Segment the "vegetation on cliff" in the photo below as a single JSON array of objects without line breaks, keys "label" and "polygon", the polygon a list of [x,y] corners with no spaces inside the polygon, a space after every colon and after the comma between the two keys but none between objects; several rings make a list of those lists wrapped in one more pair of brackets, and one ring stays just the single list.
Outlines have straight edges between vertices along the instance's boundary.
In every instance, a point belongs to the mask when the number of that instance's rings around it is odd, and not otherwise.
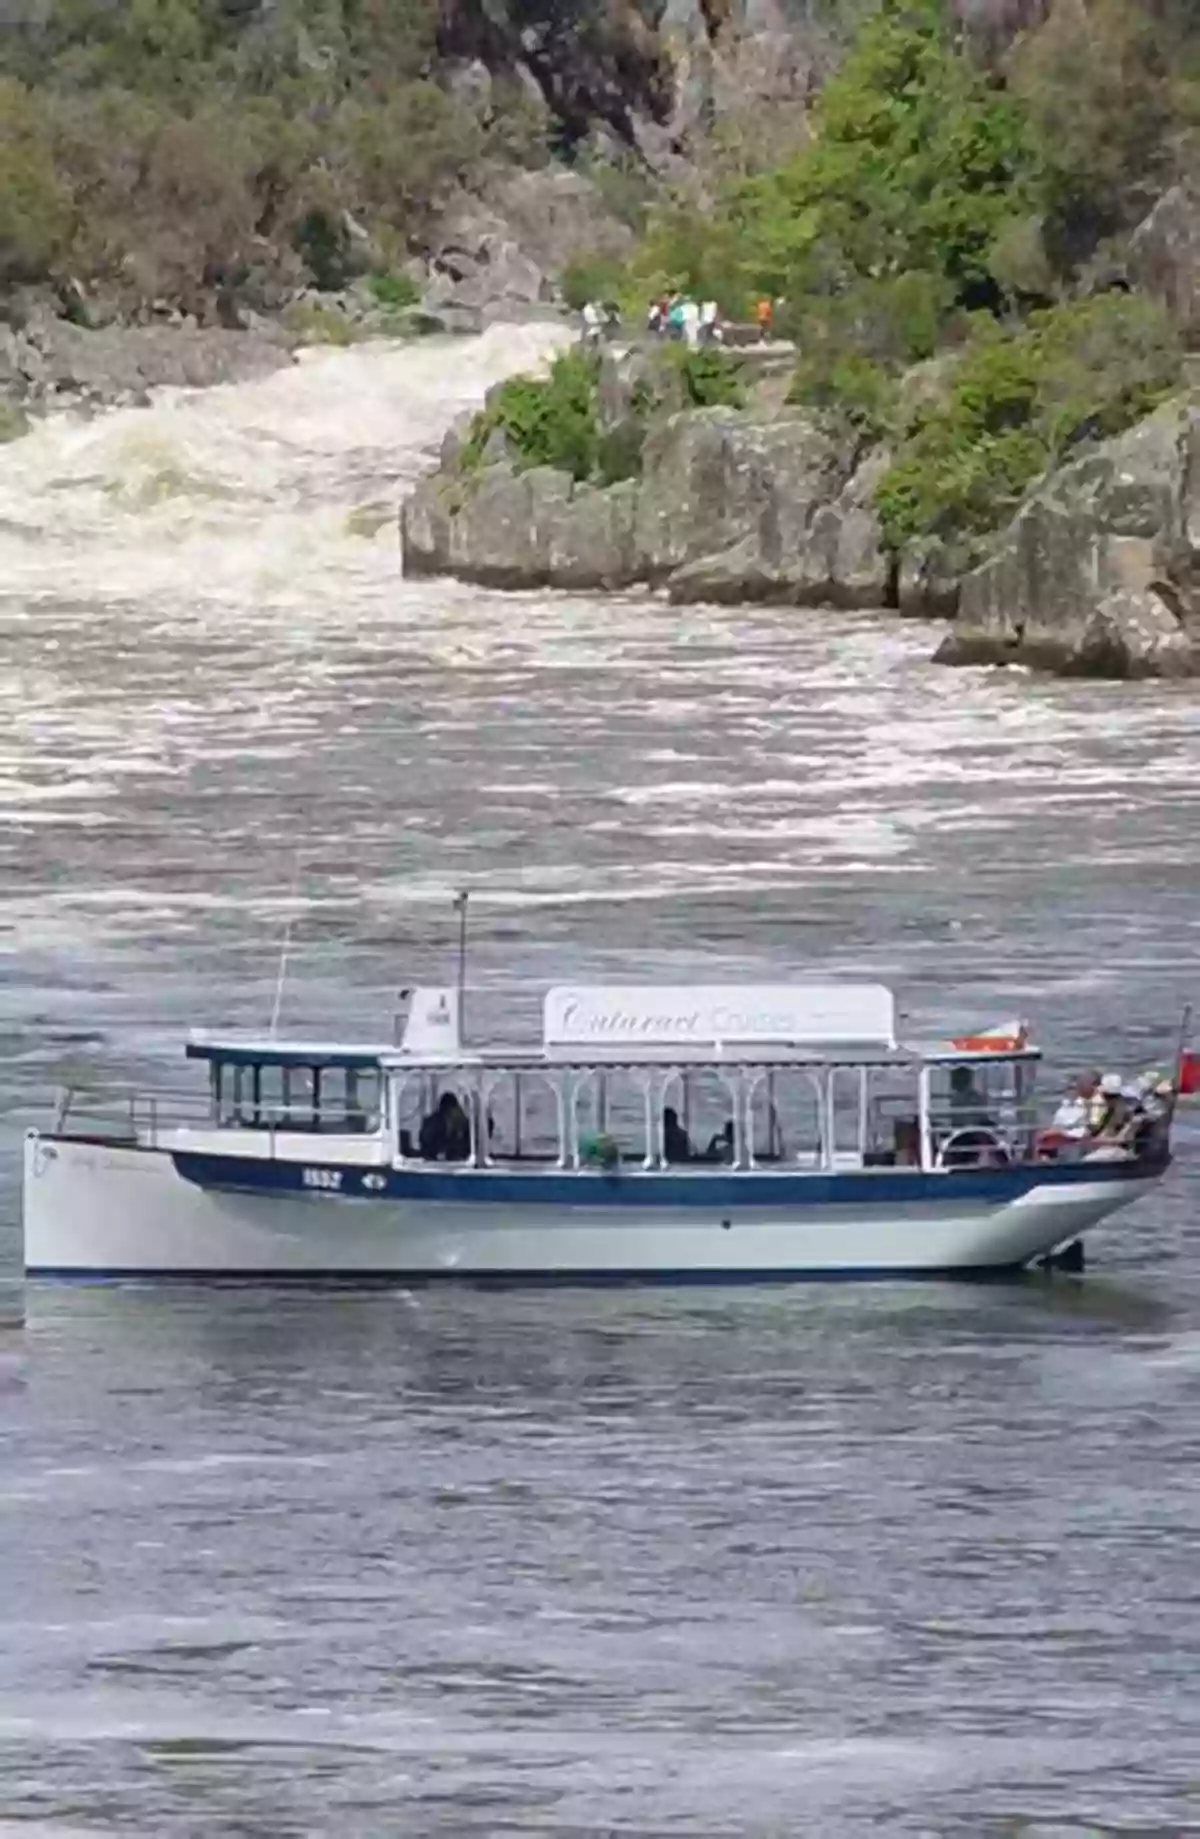
[{"label": "vegetation on cliff", "polygon": [[80,0],[57,0],[47,15],[32,7],[28,24],[0,27],[0,288],[35,281],[98,293],[123,311],[160,300],[205,314],[233,293],[270,308],[295,285],[341,286],[351,274],[373,267],[385,273],[404,256],[452,185],[490,159],[544,159],[546,120],[522,89],[493,84],[485,103],[466,99],[431,79],[438,19],[437,0],[281,0],[267,9],[215,0],[131,0],[111,8]]},{"label": "vegetation on cliff", "polygon": [[[898,547],[937,538],[969,554],[975,536],[1001,522],[1033,478],[1080,442],[1119,432],[1180,383],[1183,353],[1162,309],[1132,293],[1102,291],[1120,282],[1120,241],[1170,180],[1191,172],[1200,117],[1200,19],[1180,0],[1098,0],[1056,7],[997,56],[983,56],[944,0],[881,0],[816,102],[807,142],[768,170],[729,178],[709,197],[685,189],[656,207],[619,283],[630,305],[675,287],[719,300],[729,315],[744,317],[756,295],[776,300],[776,325],[794,336],[800,351],[790,399],[836,417],[867,442],[886,442],[895,459],[877,494],[889,536]],[[922,363],[929,367],[922,388],[904,379]]]},{"label": "vegetation on cliff", "polygon": [[492,389],[485,407],[475,415],[458,461],[465,472],[476,470],[495,449],[496,436],[507,459],[520,470],[546,465],[568,473],[576,480],[610,484],[638,475],[642,449],[652,421],[672,408],[743,407],[745,397],[738,362],[719,350],[666,346],[633,384],[618,414],[606,415],[601,400],[601,359],[582,350],[558,355],[543,378],[517,374]]}]

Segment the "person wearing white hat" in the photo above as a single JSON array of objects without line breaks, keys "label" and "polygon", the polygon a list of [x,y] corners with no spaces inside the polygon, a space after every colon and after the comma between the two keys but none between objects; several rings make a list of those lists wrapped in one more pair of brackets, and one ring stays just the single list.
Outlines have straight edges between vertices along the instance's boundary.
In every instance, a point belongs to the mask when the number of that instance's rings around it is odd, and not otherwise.
[{"label": "person wearing white hat", "polygon": [[1100,1110],[1099,1121],[1092,1124],[1092,1134],[1108,1143],[1124,1141],[1134,1120],[1133,1108],[1125,1093],[1125,1083],[1120,1073],[1110,1072],[1102,1076],[1097,1094]]}]

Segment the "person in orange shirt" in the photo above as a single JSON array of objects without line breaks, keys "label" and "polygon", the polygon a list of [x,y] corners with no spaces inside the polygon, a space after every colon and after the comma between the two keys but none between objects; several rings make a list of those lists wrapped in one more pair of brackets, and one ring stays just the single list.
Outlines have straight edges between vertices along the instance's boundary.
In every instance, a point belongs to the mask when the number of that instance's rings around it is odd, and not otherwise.
[{"label": "person in orange shirt", "polygon": [[756,315],[759,332],[760,341],[766,341],[770,337],[772,329],[773,309],[771,299],[764,296],[757,301]]}]

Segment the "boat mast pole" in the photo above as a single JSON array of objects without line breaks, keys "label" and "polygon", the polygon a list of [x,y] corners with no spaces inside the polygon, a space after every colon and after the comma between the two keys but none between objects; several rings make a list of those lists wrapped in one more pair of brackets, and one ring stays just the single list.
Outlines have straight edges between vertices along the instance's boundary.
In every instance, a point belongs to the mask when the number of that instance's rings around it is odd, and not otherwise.
[{"label": "boat mast pole", "polygon": [[466,980],[468,891],[460,890],[453,902],[459,916],[457,983],[458,1032],[460,1045],[465,1043],[465,1002]]},{"label": "boat mast pole", "polygon": [[275,1040],[277,1033],[288,970],[289,956],[296,913],[296,902],[299,891],[301,864],[301,851],[297,849],[294,864],[288,911],[281,942],[280,954],[269,1028],[269,1038]]}]

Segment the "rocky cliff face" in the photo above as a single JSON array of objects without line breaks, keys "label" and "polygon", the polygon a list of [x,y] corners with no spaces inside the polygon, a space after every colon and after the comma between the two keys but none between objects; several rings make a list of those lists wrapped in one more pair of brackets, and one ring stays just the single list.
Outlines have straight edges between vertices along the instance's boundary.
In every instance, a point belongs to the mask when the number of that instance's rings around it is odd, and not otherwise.
[{"label": "rocky cliff face", "polygon": [[[675,412],[653,427],[645,444],[641,477],[603,489],[550,468],[520,470],[497,434],[479,466],[464,463],[463,429],[449,435],[438,470],[422,482],[402,510],[402,546],[406,574],[449,574],[493,586],[609,590],[644,584],[665,590],[672,600],[890,609],[954,621],[936,656],[947,664],[1015,664],[1062,674],[1125,678],[1200,676],[1200,396],[1175,400],[1125,435],[1052,474],[1031,494],[984,564],[959,582],[935,558],[895,558],[884,546],[872,496],[887,455],[860,456],[807,415],[715,409]],[[607,391],[618,414],[622,390],[614,385]]]},{"label": "rocky cliff face", "polygon": [[958,622],[938,654],[947,663],[1014,663],[1069,674],[1126,678],[1200,676],[1200,399],[1174,400],[1133,430],[1053,474],[1028,498],[987,562],[963,582]]},{"label": "rocky cliff face", "polygon": [[609,589],[644,583],[665,588],[673,600],[766,600],[798,606],[829,604],[882,607],[891,603],[896,585],[870,498],[879,460],[859,466],[851,443],[837,441],[805,415],[765,416],[725,408],[676,412],[652,430],[644,448],[641,477],[601,489],[550,468],[518,470],[499,439],[483,467],[463,466],[460,434],[449,438],[439,470],[420,484],[402,510],[403,563],[407,574],[450,574],[493,586]]},{"label": "rocky cliff face", "polygon": [[834,62],[839,47],[872,0],[676,0],[495,0],[442,0],[438,47],[449,67],[518,77],[545,103],[567,147],[596,135],[639,152],[653,165],[667,168],[693,132],[702,131],[715,117],[759,100],[801,98],[810,94]]}]

